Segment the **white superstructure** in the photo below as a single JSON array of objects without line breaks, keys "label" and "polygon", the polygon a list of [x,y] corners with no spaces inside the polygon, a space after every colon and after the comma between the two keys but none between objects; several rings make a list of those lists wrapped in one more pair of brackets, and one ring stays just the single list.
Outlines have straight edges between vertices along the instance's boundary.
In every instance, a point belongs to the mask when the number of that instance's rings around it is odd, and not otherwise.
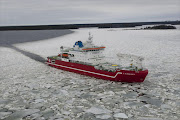
[{"label": "white superstructure", "polygon": [[[76,44],[72,47],[74,48],[67,48],[62,46],[60,49],[61,51],[59,56],[62,61],[78,63],[82,64],[91,65],[95,67],[97,69],[99,69],[111,71],[115,71],[118,69],[137,70],[143,69],[141,63],[143,59],[141,57],[137,57],[133,55],[118,54],[118,59],[116,63],[117,64],[110,63],[112,62],[107,62],[104,55],[102,53],[105,47],[103,46],[98,46],[94,45],[92,39],[93,38],[89,33],[89,37],[87,41],[83,43],[84,42],[78,41],[74,43]],[[128,58],[130,61],[131,62],[125,65],[123,64],[128,62],[128,60],[127,60],[124,62],[122,62],[123,57],[124,58]]]},{"label": "white superstructure", "polygon": [[77,41],[73,47],[74,48],[67,48],[61,47],[61,53],[63,58],[63,53],[67,53],[68,55],[69,56],[64,56],[64,58],[68,59],[72,62],[79,62],[81,63],[93,65],[102,62],[102,58],[104,57],[102,53],[102,49],[103,51],[105,47],[103,46],[95,46],[93,43],[92,38],[93,38],[89,33],[89,37],[88,40],[84,43],[80,41]]}]

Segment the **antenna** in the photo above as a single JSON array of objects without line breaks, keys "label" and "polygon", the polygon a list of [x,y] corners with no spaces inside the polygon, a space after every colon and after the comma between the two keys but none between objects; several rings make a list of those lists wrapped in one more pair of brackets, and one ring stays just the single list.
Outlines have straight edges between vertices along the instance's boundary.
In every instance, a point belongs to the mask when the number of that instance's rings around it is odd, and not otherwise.
[{"label": "antenna", "polygon": [[60,51],[63,51],[63,46],[61,46],[60,49]]}]

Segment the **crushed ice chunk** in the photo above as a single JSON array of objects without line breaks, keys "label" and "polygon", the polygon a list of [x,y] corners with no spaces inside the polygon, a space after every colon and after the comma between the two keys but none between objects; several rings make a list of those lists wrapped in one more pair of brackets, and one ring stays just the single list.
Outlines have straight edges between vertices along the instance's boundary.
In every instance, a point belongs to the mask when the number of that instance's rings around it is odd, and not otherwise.
[{"label": "crushed ice chunk", "polygon": [[116,94],[112,91],[107,91],[109,92],[105,92],[103,93],[111,96],[115,95]]},{"label": "crushed ice chunk", "polygon": [[142,106],[141,108],[140,106],[140,111],[143,113],[148,113],[149,111],[149,110],[146,106]]},{"label": "crushed ice chunk", "polygon": [[126,87],[124,88],[128,87],[128,84],[124,84],[122,85],[120,86],[122,87]]},{"label": "crushed ice chunk", "polygon": [[46,110],[42,112],[44,118],[48,119],[50,116],[54,116],[55,114],[53,110],[48,108]]},{"label": "crushed ice chunk", "polygon": [[148,103],[152,105],[154,105],[158,107],[160,107],[162,103],[162,101],[158,99],[154,98],[147,97],[143,96],[138,97],[140,98],[140,101]]},{"label": "crushed ice chunk", "polygon": [[94,107],[92,107],[89,109],[85,111],[87,112],[95,114],[99,114],[109,113],[113,112],[109,110],[104,108]]},{"label": "crushed ice chunk", "polygon": [[96,118],[104,119],[108,119],[111,118],[111,115],[97,115]]},{"label": "crushed ice chunk", "polygon": [[171,109],[171,106],[170,106],[166,104],[162,104],[161,107],[161,109]]},{"label": "crushed ice chunk", "polygon": [[42,97],[46,98],[50,96],[50,93],[46,92],[45,92],[41,94],[41,98]]},{"label": "crushed ice chunk", "polygon": [[67,115],[71,114],[70,113],[69,111],[62,111],[62,114]]},{"label": "crushed ice chunk", "polygon": [[40,103],[46,101],[43,99],[37,99],[36,98],[35,103]]},{"label": "crushed ice chunk", "polygon": [[122,118],[127,119],[128,117],[126,114],[122,113],[117,113],[113,115],[115,118]]},{"label": "crushed ice chunk", "polygon": [[4,119],[2,118],[4,117],[12,113],[13,112],[0,112],[0,119]]},{"label": "crushed ice chunk", "polygon": [[47,77],[43,75],[41,76],[40,76],[37,78],[44,79]]},{"label": "crushed ice chunk", "polygon": [[175,103],[179,108],[180,104],[180,101],[178,101],[176,102]]},{"label": "crushed ice chunk", "polygon": [[121,91],[115,91],[116,94],[121,95],[125,94],[127,93],[123,90]]},{"label": "crushed ice chunk", "polygon": [[42,115],[38,113],[35,113],[31,115],[31,119],[33,119],[33,120],[42,116]]},{"label": "crushed ice chunk", "polygon": [[60,93],[66,96],[70,94],[65,90],[60,90]]},{"label": "crushed ice chunk", "polygon": [[17,76],[13,76],[13,79],[17,79],[19,77]]},{"label": "crushed ice chunk", "polygon": [[31,89],[32,91],[33,89],[36,90],[39,88],[39,84],[35,83],[29,83],[25,86]]},{"label": "crushed ice chunk", "polygon": [[49,89],[53,86],[50,84],[45,84],[44,87],[48,89]]},{"label": "crushed ice chunk", "polygon": [[162,118],[158,118],[150,117],[139,117],[138,120],[164,120]]},{"label": "crushed ice chunk", "polygon": [[8,99],[0,99],[0,104],[7,104],[12,101]]},{"label": "crushed ice chunk", "polygon": [[96,118],[94,114],[90,113],[85,113],[84,115],[83,113],[81,117],[80,115],[80,119],[85,120],[95,120]]},{"label": "crushed ice chunk", "polygon": [[39,112],[41,110],[37,109],[24,109],[26,110],[22,110],[15,112],[8,117],[3,120],[17,120],[22,119],[22,118],[32,114],[35,113]]},{"label": "crushed ice chunk", "polygon": [[124,97],[129,98],[135,98],[139,95],[135,92],[128,92],[127,94],[123,94]]}]

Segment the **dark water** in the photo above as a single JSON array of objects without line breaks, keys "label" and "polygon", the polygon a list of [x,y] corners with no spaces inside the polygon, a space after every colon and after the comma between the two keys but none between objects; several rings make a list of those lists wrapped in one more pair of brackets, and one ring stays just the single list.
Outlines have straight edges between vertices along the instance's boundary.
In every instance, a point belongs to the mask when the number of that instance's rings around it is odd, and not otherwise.
[{"label": "dark water", "polygon": [[21,31],[0,31],[0,46],[7,47],[13,49],[22,54],[30,58],[39,62],[45,62],[45,59],[39,55],[34,53],[32,53],[28,51],[22,50],[14,46],[13,44],[29,42],[31,42],[43,40],[54,38],[69,34],[73,33],[73,31],[69,30],[23,30]]},{"label": "dark water", "polygon": [[72,33],[74,31],[68,30],[24,30],[20,31],[0,31],[0,46],[5,45],[10,45],[20,43],[30,42],[43,40],[53,38],[59,37],[64,35]]}]

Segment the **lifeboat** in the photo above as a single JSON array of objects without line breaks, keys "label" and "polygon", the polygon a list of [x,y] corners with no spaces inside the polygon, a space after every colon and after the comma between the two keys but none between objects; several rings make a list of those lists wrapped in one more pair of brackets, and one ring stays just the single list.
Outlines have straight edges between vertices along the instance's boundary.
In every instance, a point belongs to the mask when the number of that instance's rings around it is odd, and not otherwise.
[{"label": "lifeboat", "polygon": [[62,56],[61,55],[60,53],[58,56],[63,57],[67,58],[68,56],[68,54],[66,53],[62,53]]}]

